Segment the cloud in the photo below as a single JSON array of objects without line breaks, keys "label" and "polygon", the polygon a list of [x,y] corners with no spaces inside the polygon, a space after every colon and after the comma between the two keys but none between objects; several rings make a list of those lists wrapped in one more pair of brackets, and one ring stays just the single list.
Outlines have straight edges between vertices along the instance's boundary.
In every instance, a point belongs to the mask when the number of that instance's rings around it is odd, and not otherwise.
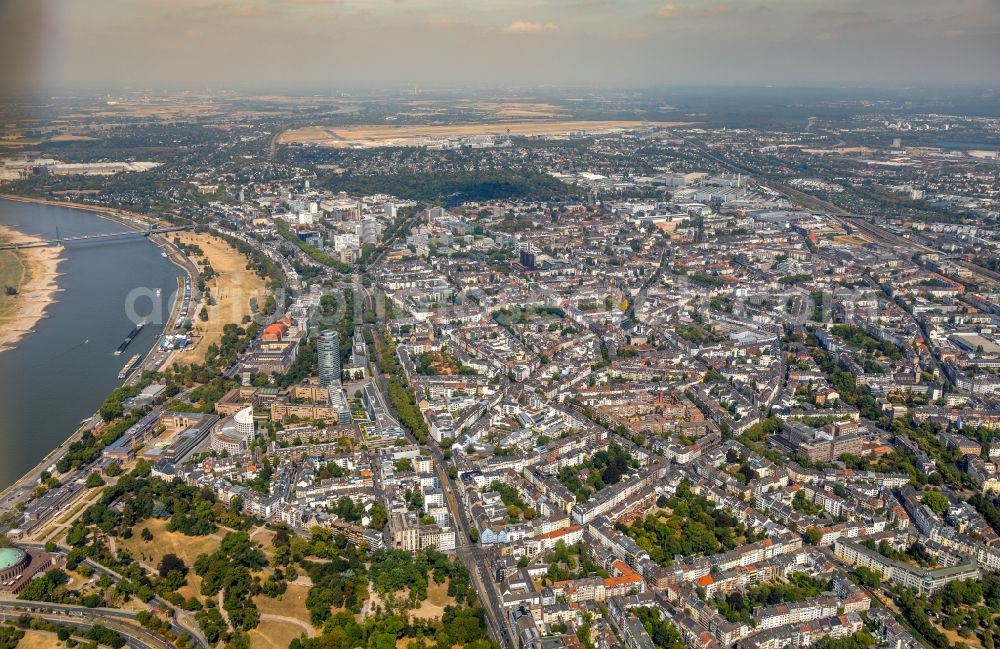
[{"label": "cloud", "polygon": [[260,16],[273,15],[273,13],[270,9],[251,3],[246,2],[239,5],[235,8],[235,14],[239,16],[248,17],[256,17]]},{"label": "cloud", "polygon": [[546,23],[537,23],[521,20],[517,20],[501,30],[510,34],[528,34],[548,32],[553,32],[558,30],[558,25],[550,22]]},{"label": "cloud", "polygon": [[701,7],[695,7],[688,5],[680,5],[672,3],[667,3],[658,9],[654,14],[660,18],[699,18],[719,16],[731,13],[736,10],[733,6],[724,4],[720,5]]}]

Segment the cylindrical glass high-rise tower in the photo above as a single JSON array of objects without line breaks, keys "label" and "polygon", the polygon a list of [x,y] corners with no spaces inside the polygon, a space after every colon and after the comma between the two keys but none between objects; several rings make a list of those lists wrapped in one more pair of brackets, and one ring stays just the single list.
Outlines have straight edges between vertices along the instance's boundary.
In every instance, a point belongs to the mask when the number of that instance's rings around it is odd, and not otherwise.
[{"label": "cylindrical glass high-rise tower", "polygon": [[321,386],[331,386],[340,382],[341,374],[341,365],[338,333],[333,330],[325,330],[320,332],[317,341],[318,365],[320,382]]}]

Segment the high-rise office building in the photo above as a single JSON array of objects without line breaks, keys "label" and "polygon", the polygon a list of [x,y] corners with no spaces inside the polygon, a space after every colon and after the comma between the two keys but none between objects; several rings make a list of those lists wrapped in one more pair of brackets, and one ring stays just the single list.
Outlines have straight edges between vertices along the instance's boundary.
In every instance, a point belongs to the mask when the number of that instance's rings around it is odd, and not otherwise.
[{"label": "high-rise office building", "polygon": [[320,332],[317,341],[318,364],[320,383],[323,387],[339,384],[341,376],[341,365],[338,333],[333,330],[325,330]]},{"label": "high-rise office building", "polygon": [[359,222],[356,231],[358,238],[359,236],[360,243],[377,244],[382,235],[382,224],[370,216],[366,216],[363,220]]},{"label": "high-rise office building", "polygon": [[528,250],[521,250],[519,254],[519,260],[522,266],[523,266],[528,270],[533,272],[536,268],[536,257],[535,253]]}]

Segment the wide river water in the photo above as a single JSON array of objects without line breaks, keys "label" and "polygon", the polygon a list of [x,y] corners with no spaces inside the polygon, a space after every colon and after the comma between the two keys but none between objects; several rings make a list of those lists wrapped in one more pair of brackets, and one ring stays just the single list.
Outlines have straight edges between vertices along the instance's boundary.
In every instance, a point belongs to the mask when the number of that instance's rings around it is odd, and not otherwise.
[{"label": "wide river water", "polygon": [[[101,241],[66,243],[57,281],[60,289],[33,332],[22,338],[15,348],[0,353],[0,489],[6,488],[73,433],[81,421],[93,415],[109,392],[120,385],[117,374],[134,353],[147,354],[162,329],[162,320],[168,319],[181,270],[160,254],[162,250],[144,237],[135,236]],[[55,206],[0,200],[0,224],[14,226],[22,232],[44,238],[67,237],[125,231],[126,227],[87,211]],[[131,315],[143,319],[155,315],[153,301],[161,301],[158,321],[147,325],[119,357],[113,353],[134,325]],[[154,294],[160,288],[160,299]]]}]

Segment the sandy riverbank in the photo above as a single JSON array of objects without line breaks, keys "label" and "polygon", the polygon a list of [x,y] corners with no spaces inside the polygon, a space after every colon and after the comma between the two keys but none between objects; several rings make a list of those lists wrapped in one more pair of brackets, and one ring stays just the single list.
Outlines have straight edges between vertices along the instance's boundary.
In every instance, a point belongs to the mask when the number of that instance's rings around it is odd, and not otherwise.
[{"label": "sandy riverbank", "polygon": [[[37,465],[12,484],[0,491],[1,513],[12,506],[7,500],[20,501],[29,495],[31,490],[35,485],[41,472],[49,468],[66,450],[70,444],[78,440],[85,429],[89,431],[89,419],[84,424],[77,427],[68,438],[41,459]],[[0,199],[29,203],[35,203],[73,209],[81,209],[94,213],[97,217],[116,221],[128,227],[136,227],[134,223],[128,223],[129,217],[150,220],[150,217],[110,208],[75,203],[64,201],[55,201],[0,193]],[[40,247],[32,249],[21,249],[17,254],[25,254],[32,250],[43,257],[44,263],[52,266],[50,289],[53,294],[59,290],[54,280],[59,276],[56,267],[61,258],[61,248],[50,248]],[[170,242],[162,239],[162,235],[153,235],[150,239],[159,246],[169,251],[171,260],[186,272],[187,268],[183,262],[183,257]],[[0,317],[0,352],[10,346],[24,334],[12,336],[9,342],[6,338],[7,319]],[[180,305],[179,299],[172,314],[171,323],[175,318]],[[4,299],[2,281],[0,281],[0,304]],[[25,240],[33,238],[17,232],[18,238]],[[4,240],[5,233],[0,230],[0,240]],[[0,263],[5,252],[10,251],[0,251]],[[11,252],[10,259],[19,259]],[[47,301],[50,303],[55,300],[54,295]],[[29,259],[26,263],[30,267],[33,262]],[[91,417],[99,417],[96,411]],[[7,227],[0,225],[0,229]]]},{"label": "sandy riverbank", "polygon": [[[4,285],[14,286],[18,292],[12,296],[5,295],[4,287],[0,286],[0,322],[0,351],[11,348],[24,336],[30,333],[45,314],[46,309],[56,298],[59,289],[56,280],[58,276],[58,266],[62,258],[60,249],[52,247],[37,247],[15,250],[0,250],[0,276]],[[25,234],[9,226],[0,225],[0,241],[18,243],[34,242],[40,239]]]}]

